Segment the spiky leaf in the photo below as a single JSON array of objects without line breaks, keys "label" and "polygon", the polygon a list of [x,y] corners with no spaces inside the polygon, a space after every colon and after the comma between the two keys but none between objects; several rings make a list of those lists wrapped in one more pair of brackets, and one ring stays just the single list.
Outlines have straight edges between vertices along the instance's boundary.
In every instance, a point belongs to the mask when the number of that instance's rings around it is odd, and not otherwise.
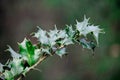
[{"label": "spiky leaf", "polygon": [[35,63],[34,52],[35,54],[35,46],[33,46],[31,42],[29,40],[25,39],[24,40],[23,42],[19,44],[20,51],[19,51],[22,56],[24,59],[25,60],[27,60],[29,65],[31,66],[32,65]]},{"label": "spiky leaf", "polygon": [[91,25],[88,23],[89,19],[90,18],[87,19],[84,15],[84,21],[80,22],[77,21],[76,27],[77,29],[80,33],[80,35],[82,35],[86,37],[87,34],[92,33],[93,33],[93,35],[98,45],[98,39],[99,33],[103,33],[102,29],[101,29],[97,26]]},{"label": "spiky leaf", "polygon": [[16,52],[8,45],[8,47],[7,52],[8,50],[11,54],[12,58],[17,58],[17,59],[21,57],[21,55]]}]

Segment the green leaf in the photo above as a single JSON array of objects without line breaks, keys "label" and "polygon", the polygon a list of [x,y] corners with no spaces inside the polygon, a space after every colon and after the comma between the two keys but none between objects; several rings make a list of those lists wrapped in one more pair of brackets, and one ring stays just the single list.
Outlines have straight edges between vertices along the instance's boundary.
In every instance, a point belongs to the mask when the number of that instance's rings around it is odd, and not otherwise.
[{"label": "green leaf", "polygon": [[[33,45],[30,40],[27,40],[26,37],[22,43],[19,43],[19,54],[16,52],[15,52],[9,45],[7,50],[10,52],[13,59],[12,60],[8,60],[6,64],[4,65],[3,66],[0,62],[0,78],[3,78],[5,80],[14,80],[16,77],[21,75],[22,73],[25,77],[25,75],[31,68],[35,69],[34,68],[37,64],[38,66],[37,60],[39,63],[38,59],[42,60],[45,59],[46,54],[53,55],[55,54],[61,57],[66,54],[66,45],[75,44],[73,43],[77,42],[81,44],[83,48],[92,49],[94,51],[95,46],[96,48],[96,44],[92,41],[90,41],[86,40],[87,35],[92,34],[93,37],[94,35],[95,40],[97,43],[98,44],[99,33],[103,33],[101,29],[97,26],[91,25],[88,23],[89,19],[88,20],[85,16],[84,19],[82,22],[78,22],[78,20],[76,26],[75,24],[75,29],[74,27],[70,25],[69,27],[67,24],[67,28],[66,28],[62,30],[58,30],[55,25],[55,29],[48,32],[44,30],[43,30],[39,27],[38,26],[38,30],[34,35],[38,40],[38,44]],[[85,37],[84,38],[80,39],[81,37]],[[32,66],[34,65],[35,63],[35,66]]]},{"label": "green leaf", "polygon": [[34,57],[35,50],[35,46],[33,46],[31,42],[25,38],[23,42],[21,43],[19,43],[20,52],[19,50],[20,54],[22,54],[23,59],[28,61],[28,63],[30,66],[34,64],[36,61],[36,59]]},{"label": "green leaf", "polygon": [[34,47],[30,41],[26,41],[26,44],[27,50],[30,55],[34,55],[35,45]]},{"label": "green leaf", "polygon": [[83,48],[92,49],[94,52],[94,50],[96,46],[93,41],[87,41],[87,40],[83,38],[83,39],[80,40],[80,44],[81,44]]}]

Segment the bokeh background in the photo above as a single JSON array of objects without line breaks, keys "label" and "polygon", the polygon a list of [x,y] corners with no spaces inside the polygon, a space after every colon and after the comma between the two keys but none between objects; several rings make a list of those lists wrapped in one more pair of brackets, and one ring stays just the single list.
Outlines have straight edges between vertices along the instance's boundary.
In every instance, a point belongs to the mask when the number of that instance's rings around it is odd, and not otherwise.
[{"label": "bokeh background", "polygon": [[54,29],[54,25],[56,24],[59,30],[60,29],[64,29],[66,24],[70,24],[72,25],[76,24],[76,19],[81,22],[83,19],[84,15],[91,18],[90,23],[101,26],[99,28],[103,28],[106,33],[100,35],[99,40],[100,44],[98,45],[100,46],[95,49],[95,55],[93,56],[91,51],[86,49],[84,49],[80,46],[76,44],[77,45],[72,45],[67,47],[67,51],[69,55],[63,57],[62,59],[57,56],[54,56],[47,59],[41,64],[37,67],[41,70],[41,72],[37,71],[32,71],[26,75],[25,80],[120,80],[120,0],[0,0],[0,61],[1,63],[5,63],[10,56],[10,53],[3,51],[8,48],[7,47],[8,43],[14,50],[18,51],[18,47],[17,42],[22,42],[22,40],[26,37],[31,39],[34,44],[35,40],[35,39],[30,36],[29,34],[33,32],[37,31],[36,25],[37,26],[41,26],[43,30],[44,29],[48,31],[50,29]]}]

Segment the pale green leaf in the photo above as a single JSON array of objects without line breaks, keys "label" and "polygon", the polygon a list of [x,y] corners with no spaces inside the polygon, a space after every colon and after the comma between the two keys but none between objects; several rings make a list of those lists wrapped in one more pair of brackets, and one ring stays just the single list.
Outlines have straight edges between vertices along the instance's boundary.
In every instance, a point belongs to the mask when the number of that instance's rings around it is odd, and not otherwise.
[{"label": "pale green leaf", "polygon": [[61,57],[66,54],[66,48],[61,48],[63,49],[58,49],[56,52],[57,55]]},{"label": "pale green leaf", "polygon": [[70,38],[74,38],[73,37],[75,33],[75,32],[72,27],[72,25],[68,26],[67,24],[66,30],[65,28],[67,34]]},{"label": "pale green leaf", "polygon": [[[88,24],[90,24],[88,22],[89,21],[89,18],[87,20],[86,17],[84,17],[84,21],[80,22],[77,21],[76,28],[80,32],[80,35],[83,35],[86,36],[89,32],[88,32],[89,30],[87,30]],[[86,30],[87,30],[87,31]]]},{"label": "pale green leaf", "polygon": [[11,72],[14,76],[20,74],[24,69],[23,65],[22,64],[22,59],[15,59],[15,57],[11,63]]},{"label": "pale green leaf", "polygon": [[5,77],[5,80],[14,80],[14,77],[12,73],[10,72],[12,71],[5,70],[5,72],[3,73]]},{"label": "pale green leaf", "polygon": [[7,52],[8,50],[11,54],[12,58],[20,58],[21,56],[21,55],[17,53],[8,45],[8,47]]},{"label": "pale green leaf", "polygon": [[40,56],[41,54],[42,56],[41,50],[39,49],[35,49],[34,58],[36,62]]},{"label": "pale green leaf", "polygon": [[47,32],[43,30],[39,27],[38,28],[39,30],[35,33],[34,37],[38,38],[38,41],[40,41],[40,43],[44,44],[48,44],[48,37],[46,36]]},{"label": "pale green leaf", "polygon": [[91,25],[88,23],[89,19],[90,18],[86,19],[86,17],[84,17],[84,21],[80,22],[77,21],[76,28],[80,33],[80,35],[82,35],[86,37],[87,34],[92,33],[93,33],[93,35],[98,45],[98,39],[99,33],[103,33],[102,30],[103,29],[101,29],[97,26]]}]

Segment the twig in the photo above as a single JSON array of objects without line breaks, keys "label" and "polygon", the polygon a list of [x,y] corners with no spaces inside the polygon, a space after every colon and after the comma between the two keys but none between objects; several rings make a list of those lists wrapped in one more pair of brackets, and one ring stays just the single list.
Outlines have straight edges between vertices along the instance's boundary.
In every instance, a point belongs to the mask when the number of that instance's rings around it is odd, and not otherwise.
[{"label": "twig", "polygon": [[[45,55],[39,58],[39,59],[33,66],[29,67],[28,71],[25,73],[27,73],[32,69],[33,69],[38,65],[49,56],[51,55]],[[61,46],[60,45],[58,49],[60,49],[66,46],[62,45]],[[20,76],[20,78],[19,76],[17,80],[21,80],[22,78],[22,76]],[[54,55],[57,49],[53,52],[52,51],[52,55]]]},{"label": "twig", "polygon": [[[30,67],[26,73],[27,73],[32,69],[34,68],[44,60],[49,56],[47,55],[43,56],[36,62],[38,63],[36,63],[32,66]],[[22,76],[20,76],[20,78],[19,76],[17,80],[21,80],[22,78]]]}]

